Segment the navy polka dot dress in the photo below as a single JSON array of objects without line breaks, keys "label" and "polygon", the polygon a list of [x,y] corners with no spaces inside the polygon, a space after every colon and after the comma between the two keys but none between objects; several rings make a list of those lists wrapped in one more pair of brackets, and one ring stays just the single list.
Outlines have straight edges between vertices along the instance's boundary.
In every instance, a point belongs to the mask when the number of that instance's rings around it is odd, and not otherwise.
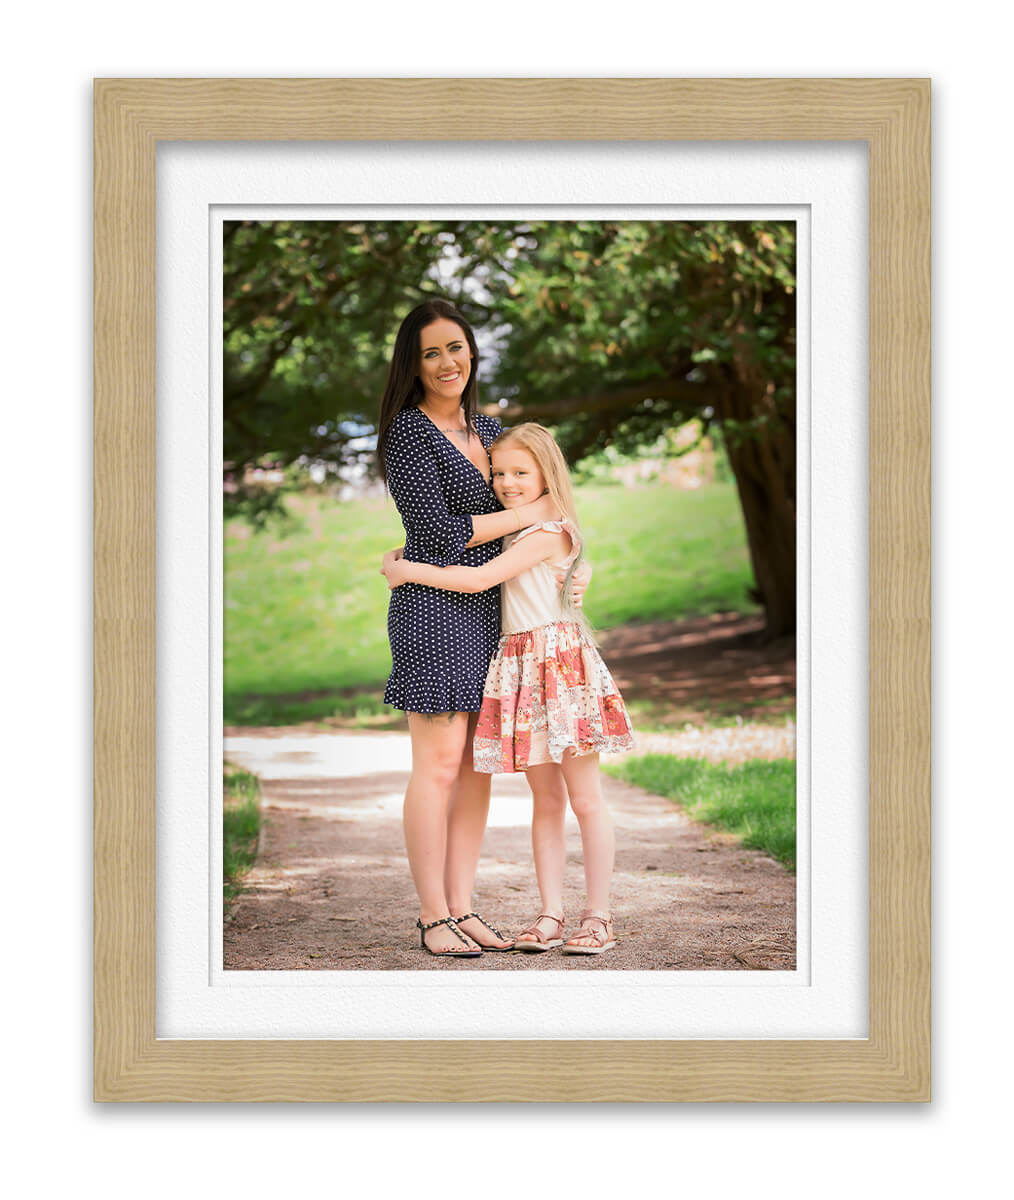
[{"label": "navy polka dot dress", "polygon": [[[384,694],[385,703],[401,710],[419,713],[476,712],[481,708],[484,682],[500,636],[500,586],[479,593],[463,594],[406,583],[391,591],[388,626],[393,668]],[[501,552],[501,540],[465,549],[473,533],[472,515],[503,511],[484,475],[417,407],[408,407],[395,416],[386,440],[385,457],[388,486],[406,528],[405,559],[435,565],[482,566]],[[483,445],[488,447],[501,431],[500,421],[479,413],[474,422]]]}]

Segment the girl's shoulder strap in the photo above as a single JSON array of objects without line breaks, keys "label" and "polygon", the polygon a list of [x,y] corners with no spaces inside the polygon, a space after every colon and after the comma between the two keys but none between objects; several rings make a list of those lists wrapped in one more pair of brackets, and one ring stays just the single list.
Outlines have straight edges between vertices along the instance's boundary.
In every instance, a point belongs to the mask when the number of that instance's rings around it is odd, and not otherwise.
[{"label": "girl's shoulder strap", "polygon": [[577,556],[581,548],[580,540],[576,529],[571,521],[563,516],[560,520],[539,522],[521,529],[515,536],[512,544],[516,544],[520,540],[530,534],[540,530],[553,533],[567,533],[571,540],[571,547],[566,560],[568,564]]}]

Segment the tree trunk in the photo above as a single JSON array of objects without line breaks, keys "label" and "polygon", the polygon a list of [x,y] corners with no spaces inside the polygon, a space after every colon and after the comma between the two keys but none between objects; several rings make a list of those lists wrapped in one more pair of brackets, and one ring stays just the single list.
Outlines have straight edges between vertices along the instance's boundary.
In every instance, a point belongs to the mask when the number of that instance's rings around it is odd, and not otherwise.
[{"label": "tree trunk", "polygon": [[759,600],[765,609],[767,638],[774,638],[793,633],[796,628],[796,524],[795,469],[796,443],[794,414],[776,414],[770,388],[739,378],[724,389],[715,413],[724,419],[747,425],[741,433],[732,428],[726,435],[728,457],[735,478],[747,532],[748,544]]}]

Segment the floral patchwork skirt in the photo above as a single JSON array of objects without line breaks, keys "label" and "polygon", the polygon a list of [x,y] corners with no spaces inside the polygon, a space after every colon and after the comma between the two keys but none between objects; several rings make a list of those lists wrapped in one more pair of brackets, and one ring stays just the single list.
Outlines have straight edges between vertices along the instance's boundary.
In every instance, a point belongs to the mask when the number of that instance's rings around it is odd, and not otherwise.
[{"label": "floral patchwork skirt", "polygon": [[616,752],[633,748],[634,742],[630,720],[616,685],[592,641],[578,624],[559,622],[528,631],[502,635],[488,672],[473,744],[474,770],[484,773],[513,773],[551,762],[560,763],[565,756]]}]

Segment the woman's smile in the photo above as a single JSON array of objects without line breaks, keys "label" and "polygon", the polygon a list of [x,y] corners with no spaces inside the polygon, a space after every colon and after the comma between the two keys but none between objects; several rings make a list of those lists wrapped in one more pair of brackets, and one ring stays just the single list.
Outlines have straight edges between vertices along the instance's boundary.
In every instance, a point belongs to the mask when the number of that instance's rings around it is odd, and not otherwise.
[{"label": "woman's smile", "polygon": [[471,355],[468,342],[461,327],[449,319],[440,319],[423,328],[420,335],[420,353],[419,378],[427,395],[441,398],[460,397],[468,381],[471,371]]}]

